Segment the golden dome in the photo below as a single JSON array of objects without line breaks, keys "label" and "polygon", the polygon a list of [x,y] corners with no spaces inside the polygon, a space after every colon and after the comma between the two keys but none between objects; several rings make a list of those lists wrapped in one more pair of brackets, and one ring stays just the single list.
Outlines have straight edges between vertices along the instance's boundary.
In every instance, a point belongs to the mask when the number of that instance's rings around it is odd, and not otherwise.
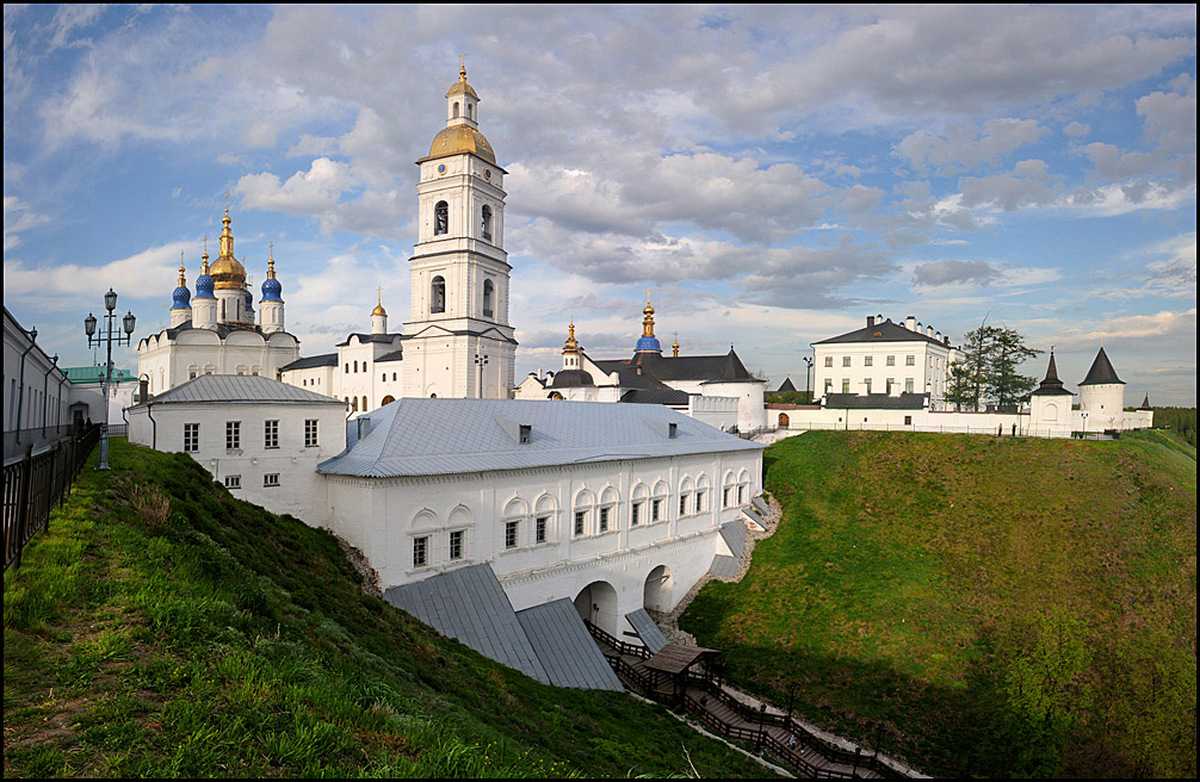
[{"label": "golden dome", "polygon": [[387,313],[382,304],[381,298],[382,290],[381,288],[377,288],[377,303],[371,312],[371,316],[382,316],[386,317]]},{"label": "golden dome", "polygon": [[419,162],[465,153],[473,154],[493,164],[497,164],[495,154],[489,142],[479,130],[464,124],[452,126],[445,128],[436,135],[432,142],[429,154]]},{"label": "golden dome", "polygon": [[466,94],[478,100],[478,96],[476,92],[467,81],[465,64],[460,65],[459,80],[452,84],[446,95],[447,99],[453,95]]},{"label": "golden dome", "polygon": [[214,289],[240,289],[245,286],[246,276],[246,269],[236,258],[233,253],[234,239],[230,228],[231,220],[227,208],[222,219],[223,227],[219,239],[220,255],[210,268],[209,273],[215,282]]}]

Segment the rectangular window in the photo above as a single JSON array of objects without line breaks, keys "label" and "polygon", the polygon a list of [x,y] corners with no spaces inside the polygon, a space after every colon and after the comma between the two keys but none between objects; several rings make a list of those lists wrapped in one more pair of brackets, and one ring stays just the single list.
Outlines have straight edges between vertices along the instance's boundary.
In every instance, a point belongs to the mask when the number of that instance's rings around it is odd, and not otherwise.
[{"label": "rectangular window", "polygon": [[263,487],[277,487],[280,485],[278,473],[268,473],[263,475]]},{"label": "rectangular window", "polygon": [[318,447],[318,419],[305,419],[305,447]]},{"label": "rectangular window", "polygon": [[915,366],[915,355],[906,355],[906,359],[905,364],[907,366]]},{"label": "rectangular window", "polygon": [[640,522],[640,511],[641,503],[636,502],[631,505],[631,526],[638,526]]},{"label": "rectangular window", "polygon": [[241,474],[236,475],[228,475],[224,476],[224,484],[227,489],[241,489]]},{"label": "rectangular window", "polygon": [[506,523],[505,532],[505,549],[511,549],[516,548],[518,544],[519,521],[511,521]]},{"label": "rectangular window", "polygon": [[661,499],[654,499],[652,502],[652,514],[651,521],[656,522],[660,520],[661,512]]},{"label": "rectangular window", "polygon": [[679,498],[679,517],[686,515],[687,511],[687,497],[685,494],[681,494]]},{"label": "rectangular window", "polygon": [[240,421],[227,421],[226,432],[226,446],[227,450],[240,450]]},{"label": "rectangular window", "polygon": [[599,532],[603,533],[608,531],[609,509],[608,507],[604,507],[599,510]]},{"label": "rectangular window", "polygon": [[826,356],[824,359],[824,366],[828,368],[833,368],[833,356]]},{"label": "rectangular window", "polygon": [[824,382],[824,390],[826,394],[830,393],[832,389],[833,382],[831,378],[826,378]]},{"label": "rectangular window", "polygon": [[264,420],[264,449],[277,449],[279,446],[279,439],[278,434],[279,424],[279,420]]},{"label": "rectangular window", "polygon": [[580,536],[584,534],[585,529],[586,515],[586,511],[576,511],[574,518],[574,533],[576,536]]},{"label": "rectangular window", "polygon": [[886,366],[895,366],[895,355],[888,355],[886,358]]},{"label": "rectangular window", "polygon": [[413,538],[413,567],[422,567],[428,564],[428,536]]},{"label": "rectangular window", "polygon": [[895,383],[895,379],[890,377],[885,379],[885,391],[888,395],[892,395],[892,390]]},{"label": "rectangular window", "polygon": [[723,490],[723,507],[727,508],[730,507],[730,487],[725,487]]},{"label": "rectangular window", "polygon": [[199,427],[199,423],[184,423],[184,451],[188,453],[193,453],[198,451]]},{"label": "rectangular window", "polygon": [[913,393],[914,385],[914,378],[906,378],[905,383],[905,393]]},{"label": "rectangular window", "polygon": [[547,531],[548,517],[543,516],[536,519],[535,536],[535,542],[540,544],[546,542],[547,538]]},{"label": "rectangular window", "polygon": [[863,366],[868,367],[873,366],[873,356],[868,355],[864,357],[863,362]]},{"label": "rectangular window", "polygon": [[463,558],[463,549],[465,532],[461,530],[449,532],[449,560],[459,560]]},{"label": "rectangular window", "polygon": [[844,356],[842,360],[842,367],[851,367],[851,356]]},{"label": "rectangular window", "polygon": [[904,418],[904,424],[907,425],[911,425],[912,423],[912,416],[907,414]]},{"label": "rectangular window", "polygon": [[842,379],[842,393],[850,393],[850,379]]},{"label": "rectangular window", "polygon": [[700,514],[703,510],[704,491],[702,490],[698,490],[695,497],[695,512]]},{"label": "rectangular window", "polygon": [[864,382],[866,394],[871,394],[872,390],[872,382],[870,378],[867,378]]}]

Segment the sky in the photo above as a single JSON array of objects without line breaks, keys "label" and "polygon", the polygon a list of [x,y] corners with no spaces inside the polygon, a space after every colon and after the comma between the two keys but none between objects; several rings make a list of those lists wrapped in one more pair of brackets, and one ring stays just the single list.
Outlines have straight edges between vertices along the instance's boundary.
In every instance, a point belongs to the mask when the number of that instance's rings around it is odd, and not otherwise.
[{"label": "sky", "polygon": [[[1082,379],[1101,345],[1126,383],[1126,403],[1196,405],[1196,10],[1194,6],[951,7],[561,6],[24,6],[4,5],[4,304],[65,366],[92,363],[81,323],[111,285],[138,318],[137,337],[165,328],[181,250],[192,286],[205,234],[214,248],[223,208],[230,208],[238,253],[257,293],[272,242],[289,325],[306,355],[331,352],[348,331],[366,331],[379,286],[394,330],[408,317],[408,263],[415,235],[417,161],[445,120],[445,94],[464,55],[471,83],[480,94],[479,123],[507,173],[506,245],[513,268],[510,315],[519,343],[516,372],[560,368],[567,321],[574,319],[580,341],[596,359],[631,355],[648,291],[664,346],[677,334],[684,354],[724,353],[732,343],[748,367],[777,385],[788,375],[802,388],[810,343],[861,327],[869,314],[916,318],[958,341],[980,322],[1016,328],[1036,349],[1055,347],[1058,369],[1070,388]],[[1040,379],[1047,359],[1042,354],[1023,368]],[[121,348],[117,365],[136,368],[136,354]]]}]

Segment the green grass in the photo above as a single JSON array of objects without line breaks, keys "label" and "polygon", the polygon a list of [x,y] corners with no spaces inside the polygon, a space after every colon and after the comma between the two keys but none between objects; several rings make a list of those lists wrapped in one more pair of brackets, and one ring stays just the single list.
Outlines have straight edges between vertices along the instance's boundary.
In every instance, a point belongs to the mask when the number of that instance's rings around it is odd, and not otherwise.
[{"label": "green grass", "polygon": [[234,499],[188,456],[159,454],[118,440],[112,443],[110,474],[86,468],[69,500],[27,550],[22,566],[4,575],[4,776],[484,776],[488,777],[690,775],[692,764],[704,776],[762,776],[763,767],[688,728],[664,711],[622,695],[545,687],[442,636],[360,589],[359,578],[329,534]]},{"label": "green grass", "polygon": [[765,455],[766,486],[785,507],[779,531],[758,545],[748,575],[739,584],[711,583],[703,589],[680,621],[702,644],[724,649],[733,680],[782,704],[795,692],[796,709],[815,721],[905,757],[925,771],[942,774],[1118,776],[1196,776],[1196,450],[1167,432],[1152,431],[1105,442],[921,434],[813,432],[773,445]]}]

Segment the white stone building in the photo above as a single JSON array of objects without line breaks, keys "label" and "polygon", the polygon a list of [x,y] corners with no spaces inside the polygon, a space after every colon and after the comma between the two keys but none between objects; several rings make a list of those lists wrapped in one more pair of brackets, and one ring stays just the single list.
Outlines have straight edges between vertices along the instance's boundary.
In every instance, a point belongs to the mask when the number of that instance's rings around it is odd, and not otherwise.
[{"label": "white stone building", "polygon": [[563,368],[558,373],[529,374],[514,391],[517,399],[560,399],[572,401],[620,402],[664,405],[725,431],[754,432],[766,428],[765,393],[767,381],[750,375],[732,347],[726,355],[681,356],[678,340],[673,343],[671,357],[663,356],[661,345],[654,333],[654,308],[648,301],[643,310],[643,331],[631,359],[593,360],[576,340],[573,321],[568,328],[568,336],[563,349]]},{"label": "white stone building", "polygon": [[346,438],[344,405],[337,400],[259,376],[213,375],[200,376],[127,409],[129,441],[162,451],[188,453],[235,495],[277,513],[287,513],[312,523],[315,511],[318,521],[326,505],[324,480],[316,473],[318,463],[345,450]]},{"label": "white stone building", "polygon": [[268,257],[267,278],[263,283],[257,323],[251,292],[246,283],[246,269],[235,256],[230,217],[226,209],[222,222],[218,259],[210,269],[207,249],[202,256],[201,274],[196,278],[196,294],[193,299],[186,285],[185,271],[181,260],[177,288],[173,291],[169,327],[138,341],[138,377],[148,381],[150,394],[158,394],[205,374],[254,375],[276,378],[280,369],[299,357],[299,340],[285,330],[284,309],[280,283],[276,276],[273,253]]},{"label": "white stone building", "polygon": [[582,614],[613,634],[626,630],[625,615],[644,606],[669,610],[712,565],[716,556],[730,556],[721,525],[743,525],[742,511],[761,490],[763,448],[657,405],[560,404],[548,401],[425,400],[404,399],[353,421],[357,438],[344,454],[319,465],[328,486],[327,519],[317,519],[315,506],[305,520],[325,525],[363,551],[378,572],[383,588],[415,582],[446,571],[480,563],[490,563],[516,611],[562,598],[575,600]]},{"label": "white stone building", "polygon": [[901,325],[877,315],[867,317],[864,328],[814,343],[814,389],[818,397],[830,394],[885,394],[893,397],[902,394],[928,394],[930,410],[946,410],[945,396],[951,364],[960,358],[959,350],[951,346],[949,337],[909,316]]},{"label": "white stone building", "polygon": [[380,302],[372,313],[372,334],[350,334],[334,354],[305,358],[282,367],[281,379],[346,401],[352,411],[372,410],[399,397],[508,399],[513,385],[516,342],[509,320],[510,267],[504,247],[505,173],[478,124],[479,96],[467,80],[465,67],[447,93],[446,126],[434,137],[428,154],[418,160],[418,236],[410,262],[410,313],[401,333],[387,333],[387,315]]}]

